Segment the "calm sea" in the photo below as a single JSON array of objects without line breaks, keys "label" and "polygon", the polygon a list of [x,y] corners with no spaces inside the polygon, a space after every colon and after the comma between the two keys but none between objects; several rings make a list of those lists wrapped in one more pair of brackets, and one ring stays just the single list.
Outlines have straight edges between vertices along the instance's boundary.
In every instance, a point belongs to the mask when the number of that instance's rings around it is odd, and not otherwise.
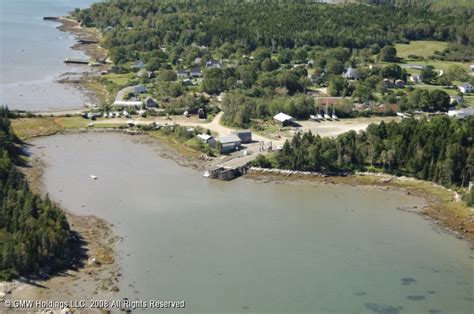
[{"label": "calm sea", "polygon": [[[40,138],[33,141],[35,153],[47,162],[43,183],[50,196],[74,213],[87,215],[94,214],[114,224],[114,232],[124,240],[117,247],[121,263],[120,291],[116,297],[144,300],[186,300],[186,310],[171,313],[381,313],[389,314],[416,313],[441,313],[472,314],[474,307],[474,254],[466,242],[455,238],[419,215],[396,209],[400,207],[419,205],[419,200],[400,192],[339,186],[310,186],[306,184],[277,184],[258,182],[243,178],[228,182],[206,179],[197,171],[179,166],[171,160],[159,157],[158,148],[134,142],[132,138],[116,134],[78,134]],[[98,180],[91,180],[90,174],[98,175]]]},{"label": "calm sea", "polygon": [[73,35],[61,32],[57,29],[58,23],[43,20],[43,16],[55,16],[66,15],[76,7],[85,8],[97,0],[0,0],[0,104],[9,106],[16,109],[43,110],[74,108],[83,106],[87,100],[76,88],[55,82],[64,72],[81,72],[89,70],[87,66],[83,67],[79,66],[73,67],[63,64],[64,58],[84,58],[83,53],[69,49],[75,42]]}]

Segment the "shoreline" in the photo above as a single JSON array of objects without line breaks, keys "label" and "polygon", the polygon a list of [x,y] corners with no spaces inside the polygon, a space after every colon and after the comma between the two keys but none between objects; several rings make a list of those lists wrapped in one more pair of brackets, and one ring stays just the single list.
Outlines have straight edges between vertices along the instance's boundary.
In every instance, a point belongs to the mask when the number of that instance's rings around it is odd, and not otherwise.
[{"label": "shoreline", "polygon": [[[10,283],[0,283],[0,298],[2,290],[6,294],[5,299],[46,299],[55,300],[75,298],[111,298],[118,289],[116,285],[119,281],[120,268],[115,251],[115,247],[121,239],[113,233],[113,225],[98,216],[80,216],[63,209],[71,226],[72,230],[78,232],[87,242],[88,257],[84,266],[77,270],[65,271],[66,275],[55,276],[43,281],[39,281],[34,284],[22,282],[17,280]],[[280,184],[344,185],[359,188],[379,189],[383,191],[398,191],[408,195],[419,197],[422,203],[412,208],[398,208],[398,210],[413,212],[427,219],[446,232],[458,238],[466,241],[474,250],[474,214],[467,217],[454,216],[446,212],[446,206],[452,203],[461,204],[454,194],[455,192],[427,181],[423,181],[410,178],[403,178],[382,174],[353,174],[345,177],[306,175],[288,171],[281,173],[275,173],[257,168],[253,168],[243,178],[267,183]],[[182,166],[201,170],[210,165],[210,161],[202,160],[193,155],[186,156],[181,150],[167,140],[144,134],[130,140],[146,145],[150,145],[160,157],[170,159]],[[45,194],[42,177],[46,163],[38,156],[32,156],[30,160],[31,168],[23,169],[33,190],[43,195]],[[97,130],[63,130],[53,134],[41,135],[46,136],[57,134],[64,135],[97,132]],[[100,258],[100,250],[106,250],[107,261]],[[119,132],[125,134],[122,130],[106,129],[99,132]],[[90,258],[97,258],[100,263],[93,262]],[[441,199],[446,196],[451,199]]]},{"label": "shoreline", "polygon": [[[456,192],[431,182],[408,177],[399,177],[387,174],[362,173],[345,176],[325,176],[300,174],[285,170],[278,172],[274,172],[262,170],[264,168],[251,168],[244,178],[269,183],[307,183],[333,185],[340,185],[354,187],[361,187],[376,188],[384,190],[397,190],[401,191],[407,195],[419,197],[425,201],[425,205],[421,208],[411,209],[400,208],[403,210],[416,213],[426,218],[445,231],[459,239],[467,241],[474,250],[474,214],[472,210],[459,199]],[[469,213],[461,215],[461,209],[469,209]]]},{"label": "shoreline", "polygon": [[[121,275],[119,263],[115,248],[122,238],[114,234],[113,225],[104,219],[94,215],[83,216],[75,214],[67,209],[60,207],[65,214],[71,230],[73,239],[69,248],[69,255],[78,258],[78,265],[71,267],[65,265],[64,269],[52,274],[41,274],[43,279],[21,277],[9,282],[0,282],[0,299],[7,300],[52,300],[59,301],[69,300],[73,298],[87,300],[91,298],[102,299],[113,297],[114,293],[119,291],[118,284]],[[46,193],[42,178],[47,164],[40,157],[32,155],[27,166],[20,169],[25,175],[32,191],[44,197]],[[0,310],[7,310],[2,302]],[[47,309],[36,309],[43,311]],[[98,308],[96,312],[101,312]]]}]

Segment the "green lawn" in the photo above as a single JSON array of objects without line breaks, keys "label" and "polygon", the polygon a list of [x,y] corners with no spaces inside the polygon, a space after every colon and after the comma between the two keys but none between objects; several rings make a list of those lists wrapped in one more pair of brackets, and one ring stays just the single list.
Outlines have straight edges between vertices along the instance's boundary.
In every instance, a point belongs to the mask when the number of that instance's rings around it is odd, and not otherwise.
[{"label": "green lawn", "polygon": [[395,47],[396,48],[398,57],[405,59],[407,59],[409,55],[415,55],[420,56],[426,58],[433,55],[435,51],[443,51],[448,47],[448,43],[439,41],[412,41],[408,44],[396,44]]}]

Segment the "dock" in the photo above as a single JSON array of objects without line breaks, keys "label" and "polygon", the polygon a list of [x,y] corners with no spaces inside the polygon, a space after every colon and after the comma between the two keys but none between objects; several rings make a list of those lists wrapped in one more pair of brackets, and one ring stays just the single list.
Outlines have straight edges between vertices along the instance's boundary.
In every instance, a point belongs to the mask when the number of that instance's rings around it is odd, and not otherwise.
[{"label": "dock", "polygon": [[50,16],[47,16],[43,17],[43,20],[54,21],[56,21],[60,18],[58,17]]},{"label": "dock", "polygon": [[90,60],[82,59],[72,59],[66,58],[64,61],[64,63],[69,64],[83,64],[88,65],[90,62]]},{"label": "dock", "polygon": [[213,179],[217,179],[227,181],[229,181],[246,174],[250,167],[250,163],[255,157],[256,159],[257,154],[253,154],[232,159],[219,165],[215,166],[208,170],[209,178]]}]

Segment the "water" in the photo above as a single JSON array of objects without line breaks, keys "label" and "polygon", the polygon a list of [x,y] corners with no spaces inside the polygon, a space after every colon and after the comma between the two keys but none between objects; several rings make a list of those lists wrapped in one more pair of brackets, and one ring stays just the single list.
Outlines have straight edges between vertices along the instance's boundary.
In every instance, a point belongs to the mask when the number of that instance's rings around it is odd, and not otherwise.
[{"label": "water", "polygon": [[[474,255],[467,243],[447,234],[419,215],[397,210],[397,206],[419,206],[420,200],[404,194],[373,189],[333,186],[311,186],[303,184],[268,184],[242,178],[229,182],[204,179],[198,171],[179,166],[173,161],[159,157],[158,148],[134,142],[134,138],[116,134],[82,134],[78,135],[60,135],[35,140],[33,150],[48,162],[43,181],[52,198],[77,214],[96,214],[115,224],[115,233],[125,238],[118,248],[123,274],[120,284],[120,296],[139,299],[186,300],[186,312],[199,313],[473,313],[473,267]],[[90,180],[90,174],[98,175],[98,180]]]},{"label": "water", "polygon": [[43,21],[43,16],[57,16],[66,15],[76,7],[87,7],[96,0],[0,0],[0,104],[16,109],[43,110],[74,108],[82,107],[87,100],[76,88],[54,82],[59,79],[61,74],[68,72],[81,72],[89,70],[87,66],[70,66],[63,63],[64,58],[87,58],[82,52],[70,49],[75,43],[73,35],[57,30],[58,22]]}]

